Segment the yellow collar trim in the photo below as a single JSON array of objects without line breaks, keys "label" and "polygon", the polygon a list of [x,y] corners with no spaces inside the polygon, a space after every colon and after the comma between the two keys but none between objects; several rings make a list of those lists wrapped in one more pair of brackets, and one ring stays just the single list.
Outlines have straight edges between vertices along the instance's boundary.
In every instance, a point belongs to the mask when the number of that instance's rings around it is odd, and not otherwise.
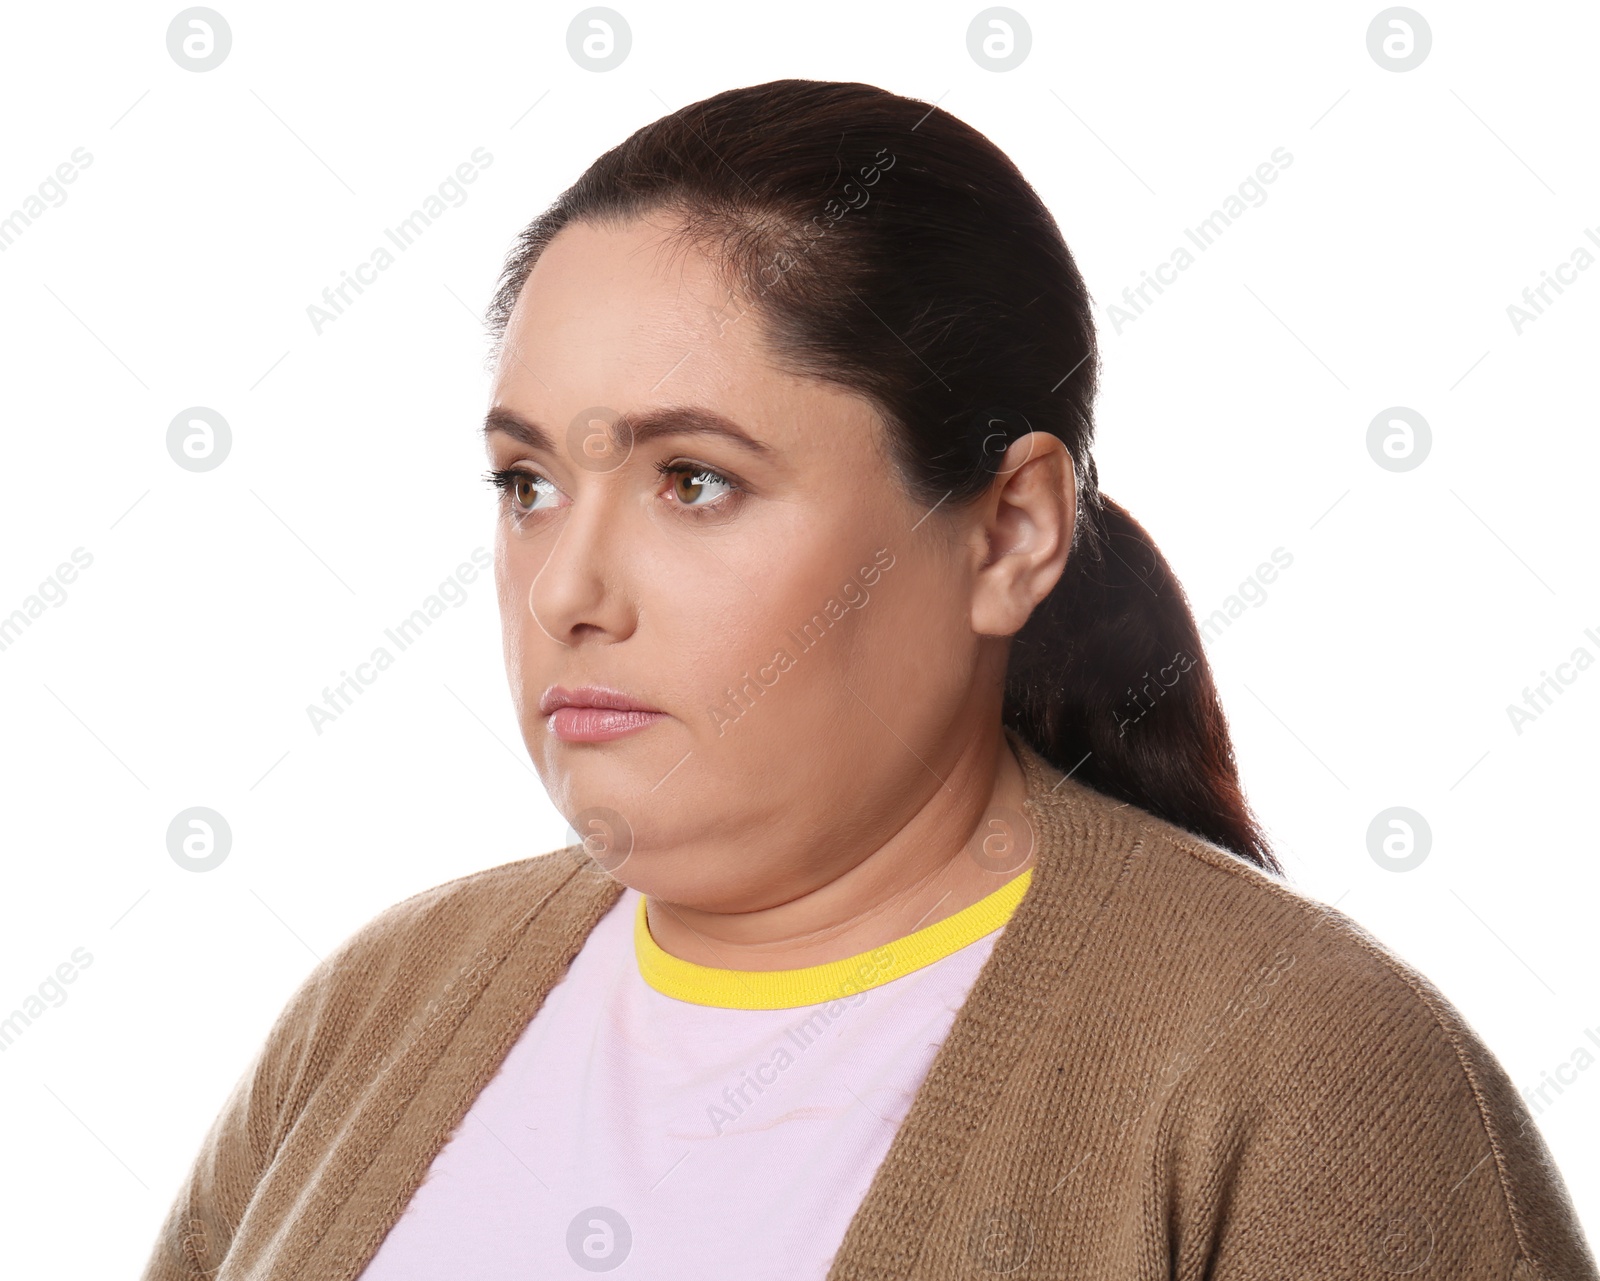
[{"label": "yellow collar trim", "polygon": [[815,1005],[842,999],[881,985],[942,959],[1005,924],[1030,885],[1031,867],[980,900],[946,918],[885,945],[851,957],[807,967],[772,971],[749,971],[701,966],[664,952],[649,933],[645,896],[639,896],[634,928],[635,951],[641,975],[652,988],[670,997],[695,1004],[740,1009],[778,1009]]}]

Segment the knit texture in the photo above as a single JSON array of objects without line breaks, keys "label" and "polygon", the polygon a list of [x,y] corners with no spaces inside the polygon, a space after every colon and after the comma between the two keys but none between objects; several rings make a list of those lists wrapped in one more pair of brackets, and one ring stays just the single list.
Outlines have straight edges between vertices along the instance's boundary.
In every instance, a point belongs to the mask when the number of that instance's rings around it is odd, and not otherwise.
[{"label": "knit texture", "polygon": [[[1065,777],[1008,728],[1026,777],[1037,859],[1031,882],[972,988],[852,1221],[828,1274],[829,1281],[1072,1277],[1077,1281],[1365,1281],[1403,1275],[1418,1281],[1600,1281],[1563,1182],[1522,1100],[1490,1051],[1434,986],[1350,919],[1195,835]],[[354,1281],[476,1098],[622,887],[577,846],[480,871],[417,894],[381,912],[320,963],[286,1005],[210,1128],[152,1248],[142,1281]]]}]

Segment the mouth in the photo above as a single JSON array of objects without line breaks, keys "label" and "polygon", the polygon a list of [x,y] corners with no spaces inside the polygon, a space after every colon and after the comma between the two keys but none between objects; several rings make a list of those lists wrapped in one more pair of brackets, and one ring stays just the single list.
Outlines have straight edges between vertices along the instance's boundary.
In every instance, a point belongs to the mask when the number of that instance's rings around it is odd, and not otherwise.
[{"label": "mouth", "polygon": [[637,699],[616,690],[594,686],[585,686],[570,690],[553,684],[541,696],[539,710],[548,720],[550,733],[565,743],[591,743],[609,741],[637,731],[665,718],[666,714]]}]

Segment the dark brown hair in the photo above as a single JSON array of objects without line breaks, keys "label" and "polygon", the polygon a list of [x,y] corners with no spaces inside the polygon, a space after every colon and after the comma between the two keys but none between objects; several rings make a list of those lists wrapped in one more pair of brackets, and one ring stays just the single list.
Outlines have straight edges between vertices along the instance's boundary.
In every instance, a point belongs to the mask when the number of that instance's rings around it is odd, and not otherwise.
[{"label": "dark brown hair", "polygon": [[1068,564],[1058,584],[1013,640],[1002,716],[1048,760],[1077,779],[1188,829],[1272,872],[1282,872],[1242,794],[1225,717],[1185,594],[1148,534],[1125,510],[1100,493],[1091,447],[1098,360],[1090,296],[1053,217],[1011,161],[981,133],[936,107],[865,84],[788,79],[719,93],[648,124],[597,159],[514,243],[487,316],[497,356],[519,292],[545,246],[572,221],[608,226],[665,214],[679,246],[698,246],[718,265],[738,300],[758,313],[775,361],[853,391],[872,401],[886,424],[890,449],[910,493],[930,507],[961,506],[986,490],[1009,443],[1035,429],[1061,438],[1077,472],[1078,517]]}]

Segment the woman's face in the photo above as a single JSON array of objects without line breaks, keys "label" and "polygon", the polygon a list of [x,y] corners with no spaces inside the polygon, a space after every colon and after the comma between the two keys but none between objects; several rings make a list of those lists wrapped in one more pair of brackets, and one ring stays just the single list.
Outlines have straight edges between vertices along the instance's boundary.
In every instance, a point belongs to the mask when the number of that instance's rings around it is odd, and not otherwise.
[{"label": "woman's face", "polygon": [[[553,240],[530,275],[510,320],[493,390],[487,441],[492,468],[513,470],[497,521],[496,570],[510,686],[527,748],[554,803],[583,836],[597,835],[612,851],[600,859],[619,880],[654,896],[719,912],[777,905],[834,879],[887,840],[941,785],[963,740],[997,724],[999,667],[972,626],[970,558],[959,526],[904,495],[886,460],[880,421],[861,397],[778,369],[765,354],[758,316],[732,302],[701,255],[660,252],[659,227],[640,221],[621,231],[572,224]],[[615,738],[581,741],[597,717],[577,711],[545,715],[540,701],[553,686],[615,690],[659,714]]]}]

